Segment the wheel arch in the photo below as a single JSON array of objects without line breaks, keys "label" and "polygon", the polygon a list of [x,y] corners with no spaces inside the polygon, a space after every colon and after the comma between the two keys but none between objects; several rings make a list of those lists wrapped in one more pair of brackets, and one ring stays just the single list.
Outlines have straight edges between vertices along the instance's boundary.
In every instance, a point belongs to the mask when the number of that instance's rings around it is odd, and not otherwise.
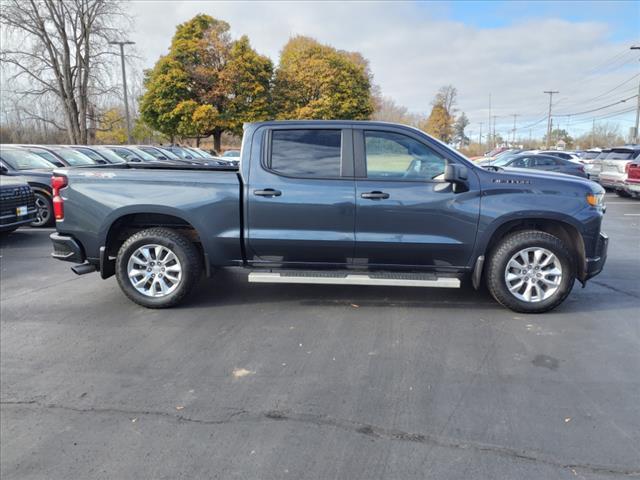
[{"label": "wheel arch", "polygon": [[579,228],[572,219],[568,218],[537,216],[525,216],[516,218],[509,218],[495,223],[494,227],[488,230],[483,237],[480,253],[487,259],[489,258],[501,239],[514,232],[528,230],[534,230],[546,232],[559,238],[570,250],[574,259],[577,279],[583,282],[586,277],[586,256],[584,240]]},{"label": "wheel arch", "polygon": [[193,222],[176,212],[162,212],[143,210],[124,212],[112,219],[102,236],[104,240],[100,249],[100,269],[102,278],[107,278],[113,275],[115,271],[115,257],[123,243],[132,235],[139,231],[156,227],[164,227],[179,231],[190,239],[197,247],[207,274],[209,274],[209,263],[199,230],[194,226]]}]

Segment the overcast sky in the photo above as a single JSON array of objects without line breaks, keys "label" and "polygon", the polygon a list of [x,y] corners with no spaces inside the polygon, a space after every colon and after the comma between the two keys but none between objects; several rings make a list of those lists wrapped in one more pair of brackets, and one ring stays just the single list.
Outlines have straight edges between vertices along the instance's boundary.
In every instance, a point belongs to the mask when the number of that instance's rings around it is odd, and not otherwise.
[{"label": "overcast sky", "polygon": [[254,48],[277,63],[279,51],[292,35],[307,35],[340,49],[360,52],[369,60],[375,81],[385,94],[415,113],[428,113],[433,96],[440,86],[452,83],[459,91],[458,109],[466,112],[472,122],[468,130],[477,135],[480,121],[486,131],[489,120],[489,94],[492,99],[492,113],[497,115],[497,130],[505,133],[513,127],[513,114],[518,114],[517,124],[529,135],[529,124],[534,137],[542,135],[546,127],[545,113],[548,107],[548,97],[543,90],[560,90],[553,102],[557,114],[580,114],[554,119],[575,134],[591,129],[592,120],[618,122],[625,136],[635,120],[635,112],[611,116],[635,108],[636,99],[589,113],[580,113],[602,107],[637,94],[640,77],[640,51],[629,51],[631,44],[640,44],[640,2],[302,2],[256,2],[172,1],[137,0],[128,5],[136,23],[131,35],[147,69],[167,50],[176,25],[201,12],[229,22],[233,36],[248,35]]}]

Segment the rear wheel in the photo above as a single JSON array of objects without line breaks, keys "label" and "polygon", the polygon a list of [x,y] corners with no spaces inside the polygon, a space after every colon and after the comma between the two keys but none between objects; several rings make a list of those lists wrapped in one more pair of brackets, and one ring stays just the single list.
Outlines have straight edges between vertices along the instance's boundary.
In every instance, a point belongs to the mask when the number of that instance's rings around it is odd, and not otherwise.
[{"label": "rear wheel", "polygon": [[184,235],[177,231],[165,228],[152,228],[138,232],[125,241],[118,253],[116,261],[116,277],[123,292],[136,303],[149,308],[165,308],[177,305],[187,296],[199,279],[202,269],[200,255],[194,244]]},{"label": "rear wheel", "polygon": [[623,190],[616,190],[616,194],[620,197],[626,198],[630,198],[631,196],[631,194]]},{"label": "rear wheel", "polygon": [[487,271],[487,285],[491,294],[499,303],[517,312],[530,313],[540,313],[551,310],[563,302],[571,290],[575,281],[575,267],[572,255],[566,245],[558,238],[548,233],[537,231],[522,231],[509,235],[502,240],[490,256]]},{"label": "rear wheel", "polygon": [[52,225],[54,219],[53,214],[53,206],[50,198],[46,195],[39,192],[34,192],[35,201],[35,205],[37,209],[36,214],[36,219],[30,223],[30,226],[38,228],[39,227],[46,227]]}]

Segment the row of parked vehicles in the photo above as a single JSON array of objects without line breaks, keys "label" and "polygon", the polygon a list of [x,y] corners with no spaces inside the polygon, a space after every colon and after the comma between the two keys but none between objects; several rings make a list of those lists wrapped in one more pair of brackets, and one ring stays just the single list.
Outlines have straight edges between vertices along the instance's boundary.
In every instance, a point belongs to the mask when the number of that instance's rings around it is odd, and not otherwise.
[{"label": "row of parked vehicles", "polygon": [[497,167],[526,168],[563,173],[589,179],[599,183],[606,189],[614,191],[621,197],[629,197],[640,198],[640,145],[625,145],[611,148],[595,148],[587,150],[575,151],[538,150],[524,151],[520,149],[502,149],[490,153],[484,158],[480,159],[478,163],[484,166],[489,165]]},{"label": "row of parked vehicles", "polygon": [[44,227],[53,225],[54,221],[52,192],[50,183],[53,169],[61,167],[77,167],[114,164],[129,162],[136,163],[155,163],[179,165],[212,166],[238,166],[240,150],[229,150],[220,156],[215,156],[200,148],[175,145],[157,146],[145,145],[27,145],[5,144],[0,146],[0,171],[2,175],[2,210],[0,214],[0,231],[11,231],[26,223],[34,227]]}]

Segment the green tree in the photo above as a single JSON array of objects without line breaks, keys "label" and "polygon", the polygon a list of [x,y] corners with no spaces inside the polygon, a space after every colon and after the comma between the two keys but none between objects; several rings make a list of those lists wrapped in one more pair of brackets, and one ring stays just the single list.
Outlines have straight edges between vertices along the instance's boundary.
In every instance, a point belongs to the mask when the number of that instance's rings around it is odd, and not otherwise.
[{"label": "green tree", "polygon": [[124,144],[127,140],[127,135],[124,116],[121,110],[116,108],[111,108],[104,113],[99,122],[98,129],[96,133],[96,139],[98,143],[105,144]]},{"label": "green tree", "polygon": [[435,104],[432,108],[431,112],[427,120],[420,127],[430,135],[441,140],[446,143],[450,142],[452,138],[453,127],[452,126],[452,118],[449,114],[444,106],[440,104]]},{"label": "green tree", "polygon": [[140,101],[140,109],[143,120],[153,128],[172,138],[176,135],[204,137],[212,135],[215,149],[219,150],[223,131],[238,133],[244,122],[262,120],[269,117],[269,95],[273,67],[269,58],[257,54],[251,47],[247,36],[232,42],[229,32],[229,23],[201,14],[177,27],[168,55],[160,58],[154,67],[145,74],[145,92]]},{"label": "green tree", "polygon": [[371,91],[371,76],[367,61],[359,53],[340,51],[332,47],[324,45],[309,37],[298,36],[289,40],[282,50],[279,65],[275,75],[273,97],[278,119],[368,119],[373,112],[374,106]]},{"label": "green tree", "polygon": [[451,85],[440,87],[432,102],[432,109],[430,114],[426,121],[421,123],[420,127],[429,134],[441,140],[446,143],[450,143],[454,138],[454,122],[455,108],[457,97],[457,89]]},{"label": "green tree", "polygon": [[[569,148],[573,147],[574,140],[568,133],[565,129],[556,128],[551,131],[551,139],[548,145],[556,145],[561,140],[565,142],[565,147]],[[547,135],[545,134],[543,138],[543,144],[547,145]]]}]

